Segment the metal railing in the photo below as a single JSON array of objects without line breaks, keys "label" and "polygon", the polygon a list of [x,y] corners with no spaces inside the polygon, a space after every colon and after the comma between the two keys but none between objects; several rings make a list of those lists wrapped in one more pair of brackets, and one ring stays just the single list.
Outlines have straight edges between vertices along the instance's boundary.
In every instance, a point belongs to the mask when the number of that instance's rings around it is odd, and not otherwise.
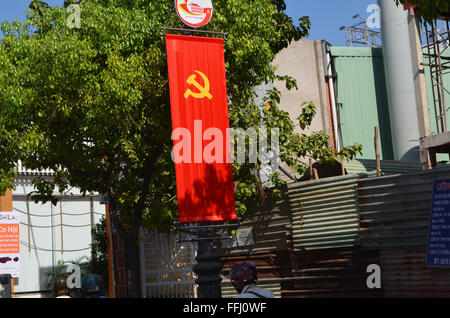
[{"label": "metal railing", "polygon": [[196,292],[195,281],[193,277],[192,269],[188,268],[183,269],[158,270],[145,271],[146,279],[151,281],[145,283],[145,297],[152,298],[196,298]]}]

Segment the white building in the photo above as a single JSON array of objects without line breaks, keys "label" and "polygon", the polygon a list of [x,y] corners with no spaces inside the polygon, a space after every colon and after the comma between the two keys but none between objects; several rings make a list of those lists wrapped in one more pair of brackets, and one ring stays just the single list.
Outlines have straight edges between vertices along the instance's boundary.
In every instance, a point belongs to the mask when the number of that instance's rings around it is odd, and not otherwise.
[{"label": "white building", "polygon": [[50,281],[52,274],[62,263],[75,262],[82,259],[87,260],[91,254],[91,229],[105,214],[105,206],[100,204],[98,196],[90,196],[82,197],[78,189],[71,189],[62,195],[58,193],[54,194],[61,199],[55,207],[49,201],[45,204],[35,203],[30,197],[30,193],[35,190],[31,181],[38,176],[51,176],[51,171],[32,171],[21,168],[16,181],[16,189],[12,191],[13,203],[13,212],[18,212],[20,223],[19,227],[20,235],[20,276],[14,280],[14,297],[41,297],[51,288]]}]

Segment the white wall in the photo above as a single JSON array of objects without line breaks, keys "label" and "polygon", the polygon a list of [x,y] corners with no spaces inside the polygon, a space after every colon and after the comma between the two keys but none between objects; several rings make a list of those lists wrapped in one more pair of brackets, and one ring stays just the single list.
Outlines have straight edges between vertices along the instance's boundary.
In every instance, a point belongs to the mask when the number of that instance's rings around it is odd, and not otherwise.
[{"label": "white wall", "polygon": [[[90,247],[91,241],[91,197],[81,197],[79,191],[72,189],[55,207],[51,203],[41,204],[27,198],[27,194],[35,190],[32,185],[33,176],[21,175],[16,180],[16,188],[13,192],[13,210],[19,212],[20,226],[20,277],[15,280],[14,293],[29,293],[46,290],[47,273],[51,273],[59,261],[71,262],[85,256],[90,257],[91,251]],[[99,204],[98,197],[93,197],[93,220],[96,224],[105,213],[105,206]],[[63,230],[61,236],[61,211],[62,215]],[[32,227],[26,225],[31,223]]]}]

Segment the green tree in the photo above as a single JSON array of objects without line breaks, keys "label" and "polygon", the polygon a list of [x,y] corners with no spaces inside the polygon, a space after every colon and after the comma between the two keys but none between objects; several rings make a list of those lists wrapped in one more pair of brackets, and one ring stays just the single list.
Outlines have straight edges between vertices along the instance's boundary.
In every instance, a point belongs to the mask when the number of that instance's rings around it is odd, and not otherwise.
[{"label": "green tree", "polygon": [[[34,198],[44,202],[52,199],[52,193],[58,187],[61,192],[69,186],[76,186],[84,193],[96,192],[108,194],[112,222],[126,246],[126,259],[129,297],[139,297],[138,244],[140,227],[155,228],[164,231],[170,230],[177,210],[174,164],[171,159],[172,142],[168,79],[164,38],[161,34],[161,27],[183,27],[173,8],[173,0],[92,0],[81,3],[81,28],[68,29],[66,22],[69,12],[63,7],[50,7],[36,0],[37,7],[31,7],[26,20],[2,24],[2,30],[5,35],[0,46],[0,169],[0,192],[13,185],[15,166],[19,159],[30,169],[54,169],[54,178],[39,178],[33,181],[39,192]],[[283,81],[289,89],[298,89],[293,78],[277,75],[271,63],[276,53],[293,41],[307,35],[310,25],[308,17],[301,18],[297,26],[284,12],[285,5],[283,0],[214,0],[215,14],[207,29],[229,33],[225,48],[231,127],[244,128],[266,126],[280,128],[280,159],[300,173],[306,172],[306,167],[302,160],[307,155],[319,160],[330,160],[338,155],[354,156],[362,148],[358,145],[344,149],[340,154],[333,153],[329,143],[329,137],[320,132],[307,136],[294,133],[295,125],[284,111],[279,109],[280,93],[276,88],[268,92],[265,111],[252,102],[256,95],[254,87],[262,83]],[[252,172],[259,165],[247,164],[233,164],[236,203],[239,215],[245,213],[245,202],[258,196],[264,196],[265,190]],[[309,126],[315,111],[315,105],[305,103],[299,122],[304,127]],[[281,182],[278,174],[273,174],[274,194],[278,194]],[[67,5],[75,1],[65,1]]]},{"label": "green tree", "polygon": [[89,260],[88,264],[87,269],[89,273],[94,273],[99,275],[103,278],[105,285],[106,292],[108,292],[109,277],[108,276],[108,251],[107,226],[105,217],[102,218],[95,226],[91,231],[92,235],[92,242],[91,246],[92,250],[91,258]]}]

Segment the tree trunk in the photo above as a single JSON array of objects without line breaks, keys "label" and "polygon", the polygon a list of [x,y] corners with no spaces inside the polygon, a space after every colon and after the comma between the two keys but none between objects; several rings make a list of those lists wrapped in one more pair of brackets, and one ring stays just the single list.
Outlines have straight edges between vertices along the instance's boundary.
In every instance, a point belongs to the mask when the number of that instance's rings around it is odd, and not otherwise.
[{"label": "tree trunk", "polygon": [[125,239],[125,255],[126,253],[125,259],[127,271],[126,273],[127,285],[127,298],[142,298],[141,290],[140,285],[139,254],[138,239],[135,235],[128,235]]},{"label": "tree trunk", "polygon": [[127,288],[127,298],[140,298],[142,297],[140,285],[140,269],[138,240],[139,230],[132,231],[130,232],[126,231],[117,216],[117,203],[115,199],[110,199],[110,211],[112,227],[117,229],[119,237],[119,240],[123,242],[125,247],[126,282]]}]

